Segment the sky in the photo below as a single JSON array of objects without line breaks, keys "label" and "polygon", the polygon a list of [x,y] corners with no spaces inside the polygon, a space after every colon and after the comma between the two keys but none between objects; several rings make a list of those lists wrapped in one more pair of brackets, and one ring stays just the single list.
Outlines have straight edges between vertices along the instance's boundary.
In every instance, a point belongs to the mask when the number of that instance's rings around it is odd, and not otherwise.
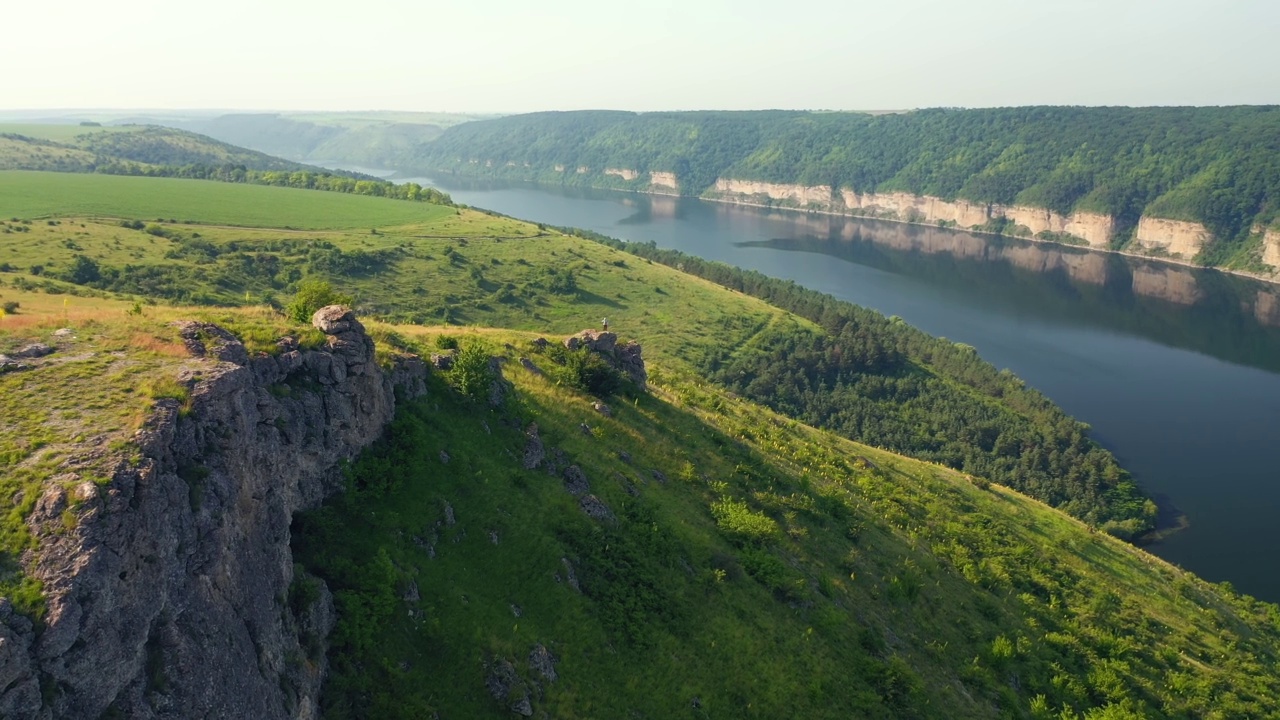
[{"label": "sky", "polygon": [[494,113],[601,108],[644,110],[783,108],[865,110],[946,106],[1067,105],[1200,105],[1280,103],[1280,0],[702,0],[627,2],[613,0],[366,0],[339,2],[305,0],[63,0],[7,3],[0,53],[0,110],[90,108],[313,110],[399,110]]}]

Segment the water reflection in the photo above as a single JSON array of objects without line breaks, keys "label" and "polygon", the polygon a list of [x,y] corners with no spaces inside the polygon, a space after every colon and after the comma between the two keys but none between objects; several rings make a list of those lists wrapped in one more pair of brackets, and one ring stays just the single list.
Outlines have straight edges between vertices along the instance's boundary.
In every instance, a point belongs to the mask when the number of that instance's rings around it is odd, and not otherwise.
[{"label": "water reflection", "polygon": [[[1136,335],[1171,346],[1194,350],[1234,363],[1280,372],[1280,293],[1265,283],[1217,272],[1063,246],[922,226],[809,214],[791,220],[806,230],[789,237],[737,243],[741,246],[820,254],[928,281],[931,285],[961,292],[970,299],[979,294],[990,304],[1016,307],[1054,321],[1110,329]],[[728,217],[744,208],[724,207],[719,211]]]}]

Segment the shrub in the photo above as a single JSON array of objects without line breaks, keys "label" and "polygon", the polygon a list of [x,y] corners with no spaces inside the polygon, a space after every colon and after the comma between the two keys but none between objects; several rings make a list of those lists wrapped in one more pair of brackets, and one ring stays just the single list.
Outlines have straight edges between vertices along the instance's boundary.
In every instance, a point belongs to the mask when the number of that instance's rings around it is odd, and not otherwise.
[{"label": "shrub", "polygon": [[779,526],[775,521],[762,513],[751,509],[746,503],[731,499],[726,499],[711,503],[711,511],[720,529],[733,540],[745,544],[761,544],[779,535]]},{"label": "shrub", "polygon": [[20,307],[20,303],[16,301],[5,301],[2,306],[5,314],[16,314]]},{"label": "shrub", "polygon": [[490,366],[490,356],[488,350],[480,342],[471,342],[461,347],[456,356],[449,374],[450,379],[460,392],[476,399],[481,399],[485,397],[494,378],[494,374]]},{"label": "shrub", "polygon": [[304,324],[310,322],[312,315],[321,308],[330,305],[350,305],[354,301],[351,296],[337,293],[327,281],[312,279],[300,281],[296,294],[286,309],[287,316],[295,322]]}]

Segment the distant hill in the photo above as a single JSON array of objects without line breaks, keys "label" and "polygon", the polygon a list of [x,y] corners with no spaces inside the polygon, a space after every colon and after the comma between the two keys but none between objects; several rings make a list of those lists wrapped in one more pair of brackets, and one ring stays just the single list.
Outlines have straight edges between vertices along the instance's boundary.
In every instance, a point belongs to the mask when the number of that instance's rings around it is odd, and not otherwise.
[{"label": "distant hill", "polygon": [[494,116],[436,113],[380,112],[238,113],[185,120],[157,118],[155,123],[195,131],[233,144],[302,162],[324,165],[344,165],[374,168],[394,167],[405,156],[421,145],[437,138],[447,128],[470,121],[489,118]]},{"label": "distant hill", "polygon": [[319,169],[256,151],[243,148],[188,131],[149,125],[138,125],[107,127],[71,125],[0,124],[0,170],[52,170],[76,172],[94,172],[111,163],[134,163],[147,166],[232,165],[260,171],[319,171]]}]

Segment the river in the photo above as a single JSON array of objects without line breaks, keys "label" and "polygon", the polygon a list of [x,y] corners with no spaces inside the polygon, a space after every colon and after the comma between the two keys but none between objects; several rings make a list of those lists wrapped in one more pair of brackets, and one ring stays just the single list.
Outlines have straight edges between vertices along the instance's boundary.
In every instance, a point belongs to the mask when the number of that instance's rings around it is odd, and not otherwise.
[{"label": "river", "polygon": [[1147,490],[1185,512],[1187,527],[1148,547],[1151,551],[1212,581],[1230,581],[1237,590],[1271,602],[1280,601],[1280,580],[1272,554],[1280,551],[1280,465],[1280,288],[1220,273],[1064,247],[921,226],[711,203],[694,199],[453,179],[403,178],[440,187],[460,202],[532,221],[585,228],[629,241],[654,241],[659,246],[764,272],[903,319],[927,332],[973,345],[988,362],[1011,370],[1093,428],[1093,437],[1113,452]]}]

